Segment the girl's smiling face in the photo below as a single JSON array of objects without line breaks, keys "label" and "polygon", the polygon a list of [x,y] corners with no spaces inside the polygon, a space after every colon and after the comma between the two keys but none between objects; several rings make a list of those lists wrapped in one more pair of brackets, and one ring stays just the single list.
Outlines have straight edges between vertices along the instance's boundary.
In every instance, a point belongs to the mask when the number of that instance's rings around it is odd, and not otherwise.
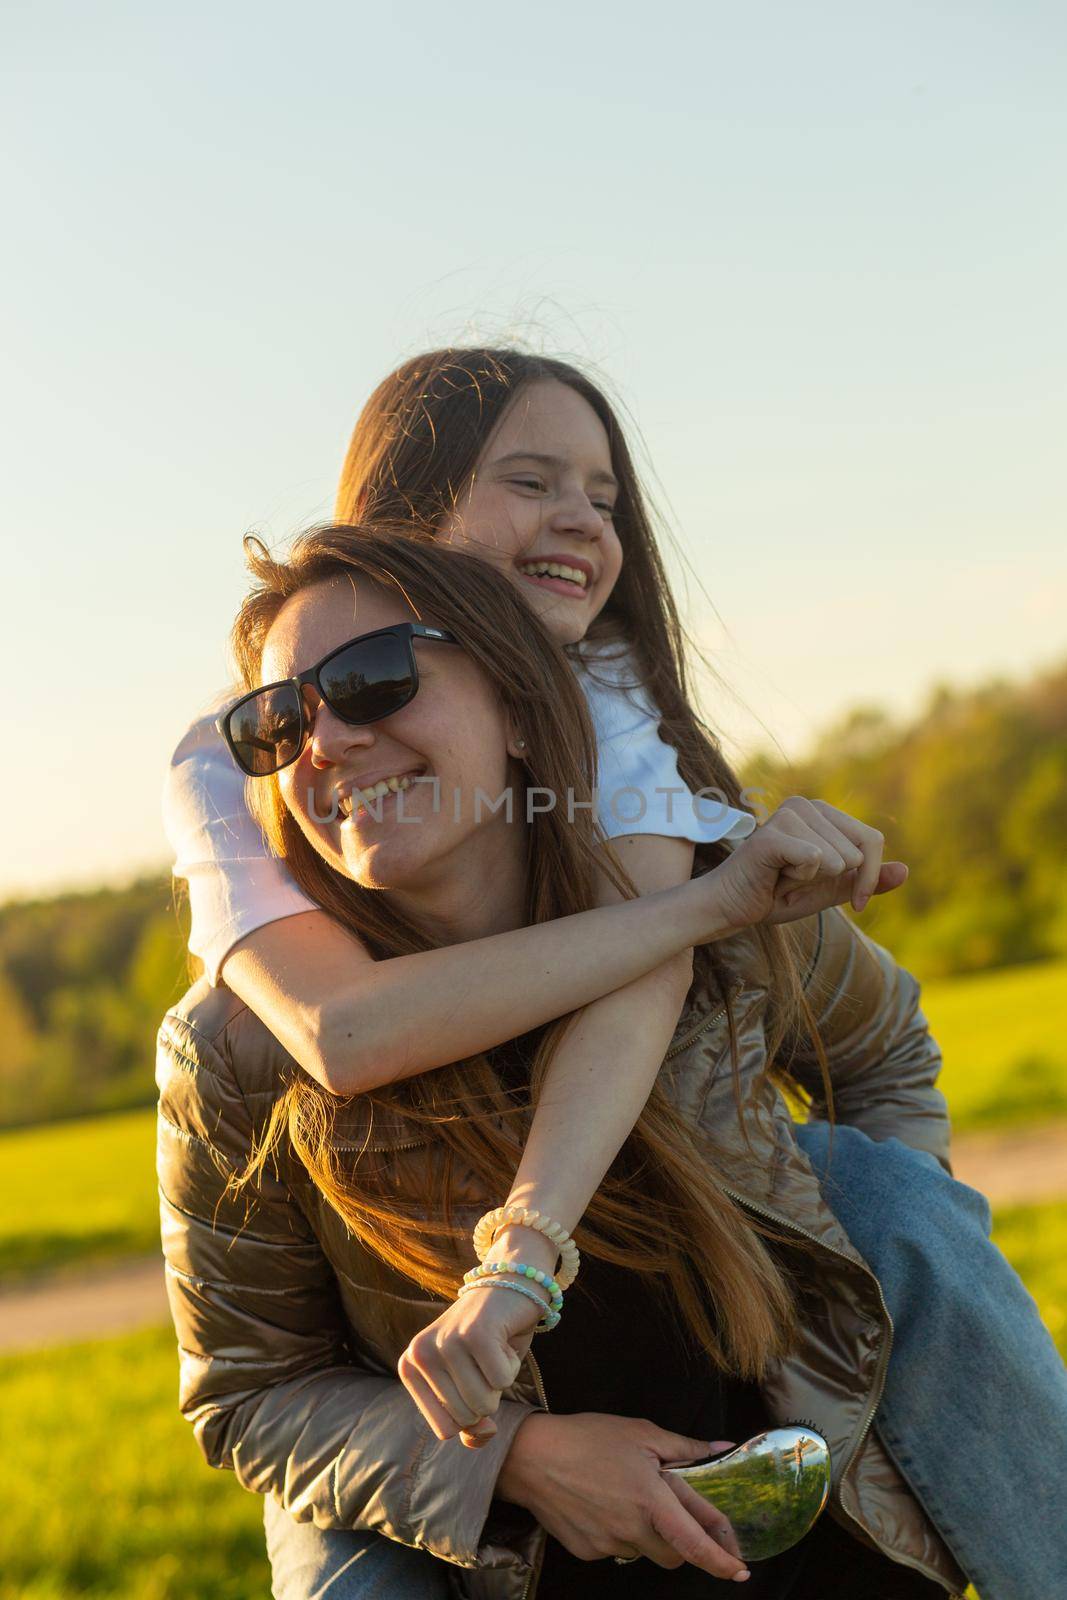
[{"label": "girl's smiling face", "polygon": [[[484,449],[471,483],[439,530],[442,538],[462,544],[499,567],[518,588],[549,631],[563,644],[580,641],[608,599],[622,569],[622,547],[612,519],[619,490],[613,470],[608,435],[596,412],[573,388],[555,380],[543,380],[525,386],[510,405]],[[550,574],[549,565],[566,569],[562,573]]]}]

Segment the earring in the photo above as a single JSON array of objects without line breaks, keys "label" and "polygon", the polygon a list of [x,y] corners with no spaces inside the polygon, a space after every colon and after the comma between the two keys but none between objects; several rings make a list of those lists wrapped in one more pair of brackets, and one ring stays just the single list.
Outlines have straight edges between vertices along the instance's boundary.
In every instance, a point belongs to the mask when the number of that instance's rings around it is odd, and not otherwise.
[{"label": "earring", "polygon": [[516,747],[519,749],[525,749],[526,743],[525,739],[518,739],[516,742]]}]

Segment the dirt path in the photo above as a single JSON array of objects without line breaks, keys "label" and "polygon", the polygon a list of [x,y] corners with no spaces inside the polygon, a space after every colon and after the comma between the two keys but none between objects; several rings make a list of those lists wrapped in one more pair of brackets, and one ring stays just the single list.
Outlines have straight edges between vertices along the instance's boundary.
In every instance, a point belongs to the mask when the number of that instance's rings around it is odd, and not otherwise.
[{"label": "dirt path", "polygon": [[1067,1122],[1060,1121],[1037,1129],[999,1130],[965,1135],[953,1140],[953,1173],[959,1180],[985,1193],[993,1206],[1028,1204],[1067,1197]]},{"label": "dirt path", "polygon": [[[0,1291],[0,1352],[7,1353],[167,1324],[168,1314],[161,1255],[46,1278],[32,1285]],[[1032,1203],[1067,1197],[1067,1121],[1039,1128],[974,1134],[959,1137],[953,1145],[954,1174],[962,1181],[985,1192],[994,1206]]]},{"label": "dirt path", "polygon": [[46,1277],[30,1285],[0,1291],[0,1352],[6,1353],[110,1335],[167,1323],[169,1315],[164,1284],[163,1259],[162,1255],[67,1272],[55,1277]]}]

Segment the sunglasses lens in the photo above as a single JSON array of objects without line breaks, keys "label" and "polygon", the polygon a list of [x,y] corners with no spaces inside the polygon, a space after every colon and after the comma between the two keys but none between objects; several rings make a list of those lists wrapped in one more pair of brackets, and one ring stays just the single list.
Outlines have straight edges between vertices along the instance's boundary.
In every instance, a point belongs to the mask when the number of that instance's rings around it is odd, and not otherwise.
[{"label": "sunglasses lens", "polygon": [[330,707],[342,720],[355,724],[369,723],[383,718],[400,709],[411,698],[414,686],[409,645],[406,640],[390,635],[382,635],[376,638],[355,642],[330,659],[320,671],[319,680],[323,695]]},{"label": "sunglasses lens", "polygon": [[253,776],[268,776],[293,760],[299,749],[301,736],[301,707],[295,688],[288,684],[264,690],[238,707],[230,714],[229,729],[237,759],[245,772]]}]

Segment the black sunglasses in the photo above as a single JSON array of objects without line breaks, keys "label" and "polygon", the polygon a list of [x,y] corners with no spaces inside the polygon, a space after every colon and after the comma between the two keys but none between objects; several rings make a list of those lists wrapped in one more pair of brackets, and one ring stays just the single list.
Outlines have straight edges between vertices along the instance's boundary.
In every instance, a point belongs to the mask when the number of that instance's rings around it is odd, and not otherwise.
[{"label": "black sunglasses", "polygon": [[354,725],[370,724],[396,712],[412,700],[420,685],[414,645],[415,638],[459,644],[453,633],[416,623],[404,622],[360,636],[332,651],[313,667],[295,677],[253,690],[217,719],[215,724],[241,770],[253,778],[272,775],[298,759],[312,728],[303,686],[314,686],[323,701],[341,720]]}]

